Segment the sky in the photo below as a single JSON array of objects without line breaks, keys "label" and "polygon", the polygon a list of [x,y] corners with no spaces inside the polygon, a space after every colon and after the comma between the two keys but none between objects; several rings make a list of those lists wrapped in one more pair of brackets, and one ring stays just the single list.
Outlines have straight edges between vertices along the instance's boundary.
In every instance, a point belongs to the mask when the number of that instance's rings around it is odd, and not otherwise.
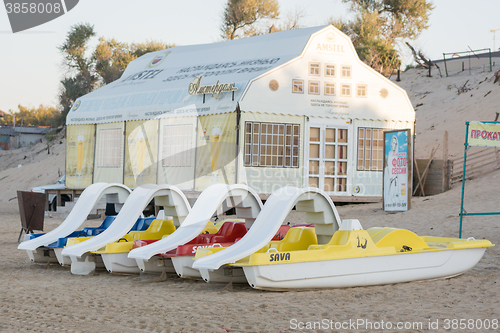
[{"label": "sky", "polygon": [[[57,107],[60,86],[59,82],[66,74],[62,64],[62,57],[57,48],[63,43],[71,26],[78,23],[87,22],[93,25],[99,37],[114,38],[122,42],[142,42],[148,40],[159,40],[169,44],[186,45],[210,43],[220,41],[220,29],[222,13],[227,0],[185,0],[181,1],[165,0],[81,0],[72,10],[54,20],[22,32],[12,33],[5,7],[0,6],[0,110],[7,111],[12,110],[16,111],[18,104],[29,107],[37,107],[41,104]],[[500,0],[433,0],[435,8],[430,17],[429,28],[416,40],[410,43],[432,59],[441,59],[443,53],[466,51],[470,47],[474,49],[493,48],[494,43],[492,29],[500,29],[498,14],[500,10]],[[329,18],[348,18],[352,16],[346,5],[337,0],[279,0],[282,17],[288,12],[299,9],[306,15],[300,23],[308,27],[324,25]],[[403,63],[407,64],[412,62],[412,58],[407,49],[403,49]],[[496,48],[500,48],[500,30],[496,34]]]}]

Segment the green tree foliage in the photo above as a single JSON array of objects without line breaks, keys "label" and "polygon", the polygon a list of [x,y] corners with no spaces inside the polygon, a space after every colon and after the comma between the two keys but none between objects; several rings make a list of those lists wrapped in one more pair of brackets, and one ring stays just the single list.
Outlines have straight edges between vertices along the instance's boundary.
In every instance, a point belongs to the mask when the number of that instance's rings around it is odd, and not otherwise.
[{"label": "green tree foliage", "polygon": [[350,9],[356,14],[353,21],[331,20],[330,23],[337,27],[351,38],[360,58],[376,70],[385,75],[389,74],[401,65],[399,54],[397,48],[402,41],[417,38],[422,31],[428,27],[428,21],[430,13],[434,7],[428,0],[341,0],[342,2],[350,5]]},{"label": "green tree foliage", "polygon": [[279,5],[277,0],[228,0],[223,15],[223,23],[221,29],[221,35],[224,40],[231,40],[238,38],[252,36],[261,34],[269,30],[270,27],[265,27],[263,23],[264,22],[269,19],[276,19],[279,15]]},{"label": "green tree foliage", "polygon": [[81,23],[71,27],[66,39],[64,43],[59,48],[64,58],[64,66],[67,71],[66,75],[61,81],[62,88],[59,97],[60,108],[63,114],[63,120],[76,100],[80,97],[96,89],[101,86],[119,79],[127,66],[129,62],[149,52],[161,50],[174,46],[156,41],[148,41],[141,43],[125,43],[112,39],[99,38],[98,43],[94,50],[91,50],[89,45],[92,37],[97,36],[93,26],[87,23]]},{"label": "green tree foliage", "polygon": [[53,107],[41,105],[37,108],[29,108],[24,106],[18,105],[18,110],[15,112],[11,110],[7,113],[6,113],[4,117],[0,118],[0,125],[14,125],[14,115],[16,119],[16,126],[20,126],[22,122],[23,126],[45,126],[56,127],[61,124],[62,119],[62,115],[60,111]]}]

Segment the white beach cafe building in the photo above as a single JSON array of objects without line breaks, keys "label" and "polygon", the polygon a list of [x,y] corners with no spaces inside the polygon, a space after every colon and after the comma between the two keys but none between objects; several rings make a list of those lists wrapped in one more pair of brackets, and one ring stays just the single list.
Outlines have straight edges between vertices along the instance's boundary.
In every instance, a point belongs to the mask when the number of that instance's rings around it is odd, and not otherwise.
[{"label": "white beach cafe building", "polygon": [[263,195],[285,185],[301,187],[316,186],[343,201],[382,196],[383,144],[382,130],[414,128],[415,113],[405,91],[360,61],[349,38],[331,26],[286,31],[248,38],[211,44],[182,46],[147,54],[131,62],[120,79],[78,99],[67,116],[66,184],[70,188],[84,188],[95,182],[118,182],[133,188],[145,183],[167,183],[188,191],[198,192],[217,182],[247,184]]}]

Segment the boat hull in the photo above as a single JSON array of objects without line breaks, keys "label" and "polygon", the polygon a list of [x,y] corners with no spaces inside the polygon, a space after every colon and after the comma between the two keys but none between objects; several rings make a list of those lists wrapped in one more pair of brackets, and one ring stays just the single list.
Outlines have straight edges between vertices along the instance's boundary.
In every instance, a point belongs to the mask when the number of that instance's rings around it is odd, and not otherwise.
[{"label": "boat hull", "polygon": [[228,282],[237,283],[246,283],[247,279],[243,271],[240,267],[226,266],[222,266],[220,269],[214,270],[200,269],[200,273],[204,281],[207,282],[230,283]]},{"label": "boat hull", "polygon": [[58,261],[54,252],[52,249],[37,248],[36,250],[26,250],[27,253],[31,262],[38,263],[57,263]]},{"label": "boat hull", "polygon": [[475,266],[484,254],[485,248],[462,249],[430,252],[424,253],[410,253],[390,255],[319,261],[268,265],[243,266],[245,276],[250,286],[256,289],[272,289],[276,290],[297,289],[337,288],[379,285],[414,281],[447,278],[461,274]]},{"label": "boat hull", "polygon": [[179,277],[184,278],[201,279],[202,277],[200,271],[192,268],[194,261],[194,256],[178,256],[174,257],[171,257],[172,262],[176,273]]},{"label": "boat hull", "polygon": [[57,260],[61,266],[70,266],[71,264],[71,258],[68,256],[63,256],[62,253],[63,248],[55,248],[54,250]]},{"label": "boat hull", "polygon": [[97,269],[104,268],[104,264],[100,255],[91,253],[85,253],[80,257],[72,256],[70,257],[71,261],[71,273],[77,275],[87,275],[93,273]]},{"label": "boat hull", "polygon": [[170,258],[157,256],[152,256],[148,261],[140,259],[133,259],[141,272],[146,273],[162,273],[164,270],[167,273],[175,273],[174,267]]},{"label": "boat hull", "polygon": [[128,258],[128,252],[124,253],[102,253],[101,256],[106,269],[110,273],[135,274],[140,273],[140,270],[135,259]]}]

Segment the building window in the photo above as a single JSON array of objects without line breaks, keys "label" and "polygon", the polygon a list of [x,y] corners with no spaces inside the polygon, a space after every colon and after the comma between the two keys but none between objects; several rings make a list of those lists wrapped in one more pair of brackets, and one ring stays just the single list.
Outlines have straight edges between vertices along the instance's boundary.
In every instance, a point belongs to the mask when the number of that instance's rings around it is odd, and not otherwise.
[{"label": "building window", "polygon": [[190,167],[193,148],[192,145],[193,126],[189,123],[184,125],[165,125],[163,129],[162,148],[162,163],[163,167]]},{"label": "building window", "polygon": [[351,85],[349,84],[342,84],[341,87],[341,96],[344,97],[350,97],[351,95]]},{"label": "building window", "polygon": [[244,166],[250,166],[273,167],[299,167],[299,135],[300,125],[296,124],[262,123],[256,122],[245,122],[245,145]]},{"label": "building window", "polygon": [[304,81],[304,80],[297,79],[293,79],[292,83],[293,87],[292,92],[295,93],[303,93]]},{"label": "building window", "polygon": [[360,170],[383,171],[383,129],[369,128],[358,128],[358,158],[357,169]]},{"label": "building window", "polygon": [[327,82],[325,84],[325,95],[334,96],[335,96],[335,83]]},{"label": "building window", "polygon": [[315,76],[319,76],[320,74],[320,63],[309,63],[309,74]]},{"label": "building window", "polygon": [[351,78],[351,66],[349,65],[342,65],[341,70],[341,78]]},{"label": "building window", "polygon": [[320,82],[318,81],[309,81],[309,94],[312,94],[319,95],[320,91]]},{"label": "building window", "polygon": [[121,158],[122,155],[123,131],[120,127],[115,129],[100,129],[99,132],[98,150],[97,159],[97,167],[122,167]]},{"label": "building window", "polygon": [[367,96],[367,85],[365,84],[358,84],[357,87],[357,91],[356,96],[358,97],[362,97],[366,98]]},{"label": "building window", "polygon": [[336,75],[336,66],[333,64],[326,64],[325,71],[325,76],[328,77],[335,77]]}]

